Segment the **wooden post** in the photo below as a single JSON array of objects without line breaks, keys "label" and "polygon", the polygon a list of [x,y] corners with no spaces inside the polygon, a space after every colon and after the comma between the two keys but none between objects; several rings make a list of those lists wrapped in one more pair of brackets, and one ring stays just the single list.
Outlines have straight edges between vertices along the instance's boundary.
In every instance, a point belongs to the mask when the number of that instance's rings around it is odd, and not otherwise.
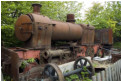
[{"label": "wooden post", "polygon": [[99,72],[97,75],[97,81],[101,81],[101,76]]},{"label": "wooden post", "polygon": [[92,81],[96,81],[96,76],[92,76]]},{"label": "wooden post", "polygon": [[101,71],[101,79],[102,81],[106,81],[105,75],[105,71]]},{"label": "wooden post", "polygon": [[111,67],[108,67],[109,72],[108,70],[109,77],[109,81],[112,81],[111,72]]},{"label": "wooden post", "polygon": [[109,81],[108,77],[109,77],[108,73],[108,69],[107,67],[105,71],[106,73],[106,81]]}]

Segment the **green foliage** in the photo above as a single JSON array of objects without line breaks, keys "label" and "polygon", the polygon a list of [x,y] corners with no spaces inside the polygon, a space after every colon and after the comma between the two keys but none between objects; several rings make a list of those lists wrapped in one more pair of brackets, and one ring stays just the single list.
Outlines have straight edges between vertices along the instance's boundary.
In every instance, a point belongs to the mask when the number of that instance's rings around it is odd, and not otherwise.
[{"label": "green foliage", "polygon": [[34,58],[29,59],[27,61],[28,63],[32,63],[35,62]]},{"label": "green foliage", "polygon": [[20,68],[24,69],[26,66],[26,64],[24,60],[21,64]]},{"label": "green foliage", "polygon": [[112,28],[114,34],[114,38],[121,38],[121,2],[119,1],[115,1],[111,2],[105,2],[105,4],[103,6],[99,3],[93,3],[93,7],[92,7],[87,11],[86,12],[86,19],[82,22],[88,23],[86,24],[90,24],[94,26],[98,29],[105,28]]},{"label": "green foliage", "polygon": [[112,47],[119,48],[121,49],[121,42],[116,42],[112,45],[114,46]]},{"label": "green foliage", "polygon": [[83,71],[81,72],[81,76],[83,77],[79,78],[80,77],[76,74],[73,74],[67,77],[65,77],[65,80],[68,81],[92,81],[92,80],[88,78],[90,77],[86,77],[84,76],[90,74],[87,72],[87,68],[85,67],[83,67]]},{"label": "green foliage", "polygon": [[74,13],[75,15],[75,17],[81,17],[80,12],[79,12],[82,6],[82,3],[78,3],[74,1],[1,1],[1,40],[3,41],[5,46],[10,47],[22,46],[24,44],[18,40],[17,40],[14,34],[14,26],[17,19],[20,15],[25,14],[32,13],[33,9],[32,11],[32,6],[30,6],[34,3],[38,3],[42,4],[42,7],[40,11],[41,14],[47,16],[52,19],[57,20],[66,21],[66,15],[69,13]]},{"label": "green foliage", "polygon": [[[73,75],[68,76],[70,77],[65,77],[65,80],[68,81],[93,81],[87,77],[81,78],[79,78],[77,74],[73,74]],[[86,72],[83,72],[84,75]]]},{"label": "green foliage", "polygon": [[[20,2],[20,3],[17,1],[1,1],[1,39],[4,43],[4,45],[8,47],[20,46],[24,43],[19,41],[15,38],[14,32],[14,28],[15,22],[18,17],[19,15],[20,17],[20,15],[25,13],[26,14],[28,10],[31,10],[29,9],[28,9],[24,6],[29,5],[24,2]],[[22,9],[27,9],[25,10]]]},{"label": "green foliage", "polygon": [[23,70],[25,68],[27,63],[31,63],[35,62],[35,59],[33,58],[32,58],[22,61],[21,66],[20,66]]},{"label": "green foliage", "polygon": [[8,75],[4,74],[4,81],[13,81],[11,77]]},{"label": "green foliage", "polygon": [[[89,81],[91,80],[87,77],[84,76],[90,74],[87,72],[87,68],[85,67],[83,67],[83,71],[81,72],[82,80],[84,81]],[[88,80],[88,79],[89,79],[90,80]]]},{"label": "green foliage", "polygon": [[43,5],[41,10],[41,14],[49,17],[50,18],[55,20],[66,21],[66,16],[68,13],[72,13],[75,14],[76,19],[77,17],[81,17],[80,13],[81,14],[79,11],[81,9],[82,5],[82,3],[78,3],[74,1],[53,1],[55,2],[51,1],[45,2],[45,1],[40,3]]},{"label": "green foliage", "polygon": [[80,80],[77,74],[73,74],[73,75],[68,76],[70,77],[65,77],[65,80],[68,81],[74,81],[72,80],[77,81],[79,81]]}]

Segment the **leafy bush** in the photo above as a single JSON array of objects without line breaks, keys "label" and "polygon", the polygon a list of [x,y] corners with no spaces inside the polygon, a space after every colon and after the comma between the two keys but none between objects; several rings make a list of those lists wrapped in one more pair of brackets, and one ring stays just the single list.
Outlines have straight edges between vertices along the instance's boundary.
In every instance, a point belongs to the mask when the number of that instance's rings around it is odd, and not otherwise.
[{"label": "leafy bush", "polygon": [[73,74],[67,77],[65,77],[65,80],[68,81],[91,81],[93,80],[89,79],[89,77],[84,76],[90,73],[87,72],[87,68],[85,67],[83,67],[83,71],[80,73],[82,77],[79,77],[78,74]]}]

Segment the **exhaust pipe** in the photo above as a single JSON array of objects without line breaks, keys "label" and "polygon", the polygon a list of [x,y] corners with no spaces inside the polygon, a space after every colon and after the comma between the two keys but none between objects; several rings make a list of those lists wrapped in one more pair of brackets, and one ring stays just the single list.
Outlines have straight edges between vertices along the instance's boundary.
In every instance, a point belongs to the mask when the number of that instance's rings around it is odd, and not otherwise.
[{"label": "exhaust pipe", "polygon": [[33,8],[33,13],[38,14],[40,14],[40,8],[43,6],[40,4],[32,4]]},{"label": "exhaust pipe", "polygon": [[75,23],[75,19],[74,14],[67,14],[67,18],[66,22]]}]

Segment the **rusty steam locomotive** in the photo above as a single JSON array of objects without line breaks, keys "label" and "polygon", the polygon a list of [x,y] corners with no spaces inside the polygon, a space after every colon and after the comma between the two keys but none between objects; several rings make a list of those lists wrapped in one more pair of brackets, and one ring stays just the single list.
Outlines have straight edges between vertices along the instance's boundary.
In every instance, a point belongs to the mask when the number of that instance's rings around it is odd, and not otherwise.
[{"label": "rusty steam locomotive", "polygon": [[[63,64],[75,60],[81,56],[85,57],[86,56],[91,56],[92,58],[97,55],[101,54],[102,57],[104,55],[103,47],[106,48],[110,48],[113,42],[113,34],[111,29],[106,29],[94,30],[96,29],[92,26],[84,24],[75,24],[74,14],[68,14],[67,17],[67,21],[65,22],[58,21],[52,20],[46,16],[40,15],[40,9],[41,5],[39,4],[33,4],[33,13],[30,13],[25,15],[21,15],[16,22],[15,27],[15,34],[17,38],[21,41],[24,41],[25,43],[24,47],[19,47],[7,49],[7,48],[2,47],[2,63],[3,71],[6,73],[11,75],[14,81],[19,81],[19,80],[22,75],[26,76],[24,75],[29,71],[31,71],[31,75],[27,77],[32,78],[34,78],[36,76],[41,77],[43,71],[43,67],[48,63],[55,63],[59,65],[59,64]],[[25,68],[22,68],[20,67],[23,61],[30,59],[32,58],[36,61],[33,63],[27,63]],[[51,64],[50,65],[54,67],[54,66],[55,65]],[[62,78],[61,74],[59,78]],[[62,81],[64,80],[60,79],[58,80]]]}]

